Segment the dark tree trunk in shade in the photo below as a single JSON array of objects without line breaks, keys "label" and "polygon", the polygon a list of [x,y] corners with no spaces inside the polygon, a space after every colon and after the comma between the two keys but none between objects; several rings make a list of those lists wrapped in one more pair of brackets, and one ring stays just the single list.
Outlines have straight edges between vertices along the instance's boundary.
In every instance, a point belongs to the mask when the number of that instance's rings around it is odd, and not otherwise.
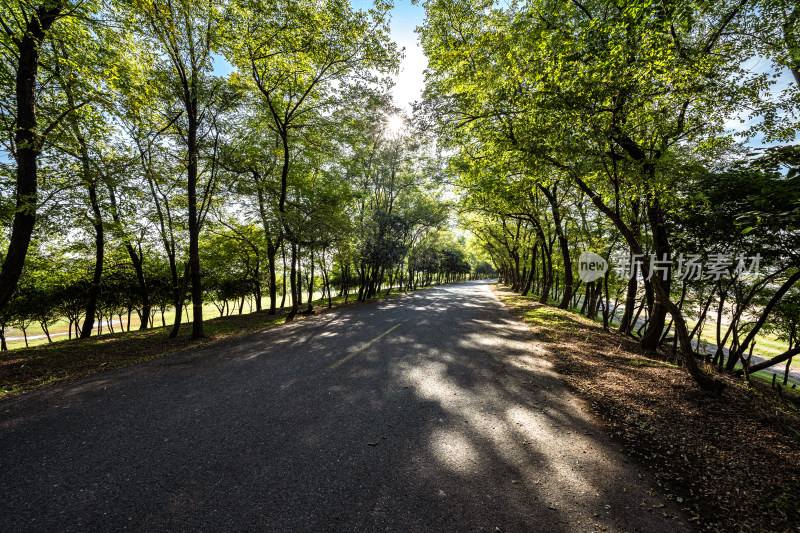
[{"label": "dark tree trunk in shade", "polygon": [[36,93],[40,57],[39,52],[47,32],[61,15],[62,6],[59,1],[38,7],[35,15],[29,14],[25,30],[17,42],[17,68],[15,77],[16,121],[14,132],[15,158],[17,165],[15,199],[15,210],[8,247],[0,271],[0,308],[4,308],[11,298],[20,278],[36,221],[38,198],[38,159],[41,141],[36,111]]},{"label": "dark tree trunk in shade", "polygon": [[[96,317],[97,302],[101,292],[101,286],[104,258],[104,228],[97,193],[96,181],[92,180],[88,183],[88,190],[90,202],[94,219],[92,222],[95,233],[95,263],[92,280],[89,290],[86,308],[86,314],[83,327],[82,326],[80,338],[87,338],[91,335]],[[88,164],[84,170],[88,172]]]}]

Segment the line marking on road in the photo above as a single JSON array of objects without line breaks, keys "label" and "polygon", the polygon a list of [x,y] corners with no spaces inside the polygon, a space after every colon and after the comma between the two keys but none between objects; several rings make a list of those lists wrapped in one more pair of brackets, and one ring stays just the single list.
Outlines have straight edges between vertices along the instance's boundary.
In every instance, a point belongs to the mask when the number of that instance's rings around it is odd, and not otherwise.
[{"label": "line marking on road", "polygon": [[383,337],[390,333],[404,323],[405,321],[397,324],[379,335],[368,342],[360,348],[352,352],[338,361],[329,366],[329,371],[337,368],[352,358],[356,355],[364,350]]}]

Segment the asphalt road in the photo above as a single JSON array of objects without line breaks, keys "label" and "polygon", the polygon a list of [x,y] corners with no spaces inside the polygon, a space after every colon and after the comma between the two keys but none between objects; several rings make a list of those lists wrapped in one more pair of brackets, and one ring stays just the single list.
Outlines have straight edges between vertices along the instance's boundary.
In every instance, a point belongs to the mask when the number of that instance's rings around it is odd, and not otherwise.
[{"label": "asphalt road", "polygon": [[649,494],[652,477],[621,453],[550,368],[545,347],[533,343],[529,330],[510,316],[483,281],[430,289],[330,314],[0,402],[1,531],[162,531],[411,532],[488,531],[492,532],[677,531],[687,529],[671,504]]}]

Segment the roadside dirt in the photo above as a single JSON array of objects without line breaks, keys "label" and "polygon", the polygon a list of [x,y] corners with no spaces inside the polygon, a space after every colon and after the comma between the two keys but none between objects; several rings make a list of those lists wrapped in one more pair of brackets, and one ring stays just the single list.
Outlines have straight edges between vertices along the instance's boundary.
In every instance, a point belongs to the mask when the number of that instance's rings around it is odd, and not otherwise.
[{"label": "roadside dirt", "polygon": [[597,324],[576,314],[546,306],[495,285],[496,293],[515,315],[526,321],[534,338],[540,341],[554,361],[557,369],[572,389],[588,402],[616,440],[654,474],[658,487],[677,503],[696,525],[708,531],[800,531],[800,420],[795,405],[778,397],[767,387],[726,378],[726,387],[721,396],[711,396],[700,392],[683,368],[645,356],[634,341],[612,332],[606,332]]}]

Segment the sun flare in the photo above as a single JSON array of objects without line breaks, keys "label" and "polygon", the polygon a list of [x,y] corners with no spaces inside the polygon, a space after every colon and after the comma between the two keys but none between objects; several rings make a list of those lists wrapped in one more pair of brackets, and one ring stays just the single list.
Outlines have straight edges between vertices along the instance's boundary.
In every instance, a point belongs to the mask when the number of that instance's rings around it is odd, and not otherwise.
[{"label": "sun flare", "polygon": [[388,117],[387,124],[387,129],[388,133],[393,134],[397,134],[405,128],[405,119],[399,115],[395,114]]}]

